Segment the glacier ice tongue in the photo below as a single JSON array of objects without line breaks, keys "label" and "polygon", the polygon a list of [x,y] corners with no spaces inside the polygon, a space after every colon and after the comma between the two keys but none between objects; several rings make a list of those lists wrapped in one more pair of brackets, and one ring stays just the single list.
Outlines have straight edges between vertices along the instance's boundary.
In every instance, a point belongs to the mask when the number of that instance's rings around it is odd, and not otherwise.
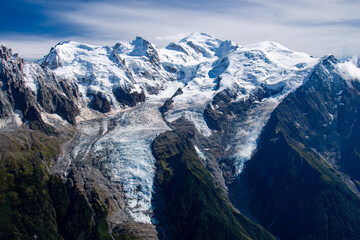
[{"label": "glacier ice tongue", "polygon": [[235,177],[239,175],[243,169],[245,162],[249,160],[253,152],[257,146],[257,141],[272,112],[277,106],[281,100],[279,99],[270,98],[265,100],[261,103],[255,105],[250,111],[245,114],[245,118],[239,121],[234,121],[233,123],[235,130],[234,134],[231,137],[230,147],[234,154],[229,157],[235,159],[234,163],[235,171]]},{"label": "glacier ice tongue", "polygon": [[158,134],[170,129],[163,120],[159,111],[157,110],[159,106],[146,104],[140,105],[133,110],[117,115],[115,119],[116,127],[112,130],[106,133],[94,146],[95,153],[101,151],[107,151],[109,163],[110,163],[112,181],[118,181],[122,183],[126,199],[126,203],[129,208],[129,212],[136,221],[150,223],[150,217],[147,212],[151,209],[151,202],[152,190],[155,172],[155,160],[151,151],[151,143]]},{"label": "glacier ice tongue", "polygon": [[81,122],[78,127],[80,135],[71,154],[73,161],[81,161],[90,155],[94,158],[98,157],[101,158],[105,165],[111,182],[120,183],[124,192],[125,196],[126,209],[133,219],[138,222],[150,223],[151,215],[151,203],[153,183],[155,174],[155,160],[151,151],[151,143],[156,136],[160,133],[170,129],[163,120],[160,112],[158,111],[159,105],[152,103],[144,103],[126,111],[122,112],[102,118]]}]

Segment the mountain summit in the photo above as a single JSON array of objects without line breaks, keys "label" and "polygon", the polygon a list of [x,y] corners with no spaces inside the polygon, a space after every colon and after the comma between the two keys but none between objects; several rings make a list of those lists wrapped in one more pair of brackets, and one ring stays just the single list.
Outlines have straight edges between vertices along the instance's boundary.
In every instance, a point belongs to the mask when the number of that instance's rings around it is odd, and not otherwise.
[{"label": "mountain summit", "polygon": [[357,60],[340,62],[332,55],[316,58],[269,41],[242,46],[228,40],[224,41],[202,33],[194,33],[176,43],[160,48],[139,36],[129,42],[119,42],[112,46],[97,46],[70,41],[63,41],[53,47],[47,55],[36,63],[24,61],[3,45],[0,49],[0,136],[2,144],[0,150],[1,168],[0,239],[24,239],[36,236],[46,239],[276,239],[354,239],[360,235],[360,223],[357,217],[360,213],[359,138],[360,71]]}]

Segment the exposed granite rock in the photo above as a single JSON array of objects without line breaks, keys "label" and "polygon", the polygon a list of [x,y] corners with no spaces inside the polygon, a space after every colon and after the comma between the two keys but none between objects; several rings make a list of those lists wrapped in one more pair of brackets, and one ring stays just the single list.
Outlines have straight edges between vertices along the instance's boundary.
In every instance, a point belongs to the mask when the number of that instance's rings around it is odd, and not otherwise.
[{"label": "exposed granite rock", "polygon": [[0,49],[0,67],[1,91],[1,117],[12,117],[14,110],[21,110],[23,117],[22,121],[27,123],[31,129],[38,130],[51,134],[55,133],[54,128],[43,121],[40,112],[44,111],[50,113],[56,113],[71,124],[75,124],[75,117],[80,113],[76,103],[76,98],[78,97],[77,90],[74,86],[65,81],[58,78],[46,69],[39,68],[40,72],[38,76],[34,76],[38,89],[37,94],[29,90],[25,83],[23,66],[24,62],[17,55],[13,55],[10,50],[2,46]]},{"label": "exposed granite rock", "polygon": [[101,95],[101,93],[97,93],[92,95],[92,98],[89,104],[89,107],[100,112],[105,113],[109,112],[111,109],[111,104],[106,98]]},{"label": "exposed granite rock", "polygon": [[125,90],[120,87],[112,89],[117,101],[124,106],[134,107],[137,103],[146,101],[145,100],[145,93],[142,91],[141,93],[135,92],[130,92]]},{"label": "exposed granite rock", "polygon": [[160,112],[164,114],[165,113],[172,108],[173,100],[169,99],[168,98],[160,108]]},{"label": "exposed granite rock", "polygon": [[31,92],[27,90],[23,80],[22,70],[22,66],[23,65],[19,64],[22,60],[16,56],[12,55],[12,52],[4,47],[2,47],[0,53],[1,58],[0,69],[0,78],[3,84],[2,89],[2,96],[5,98],[0,101],[7,102],[10,109],[6,109],[7,115],[10,115],[13,111],[18,110],[22,111],[23,117],[23,122],[28,121],[29,127],[35,130],[43,130],[50,134],[53,134],[53,128],[45,123],[44,123],[38,110],[37,109],[37,104],[35,96]]},{"label": "exposed granite rock", "polygon": [[[52,113],[56,113],[71,124],[75,124],[76,122],[75,118],[80,112],[75,102],[75,97],[71,95],[71,91],[67,88],[63,88],[67,94],[67,96],[62,95],[56,90],[52,88],[47,87],[44,83],[40,82],[37,97],[37,99],[43,109],[47,112]],[[70,94],[70,98],[68,97]]]},{"label": "exposed granite rock", "polygon": [[214,130],[221,131],[228,131],[226,130],[232,127],[230,123],[232,118],[243,118],[246,113],[250,109],[254,107],[256,101],[260,101],[264,99],[277,94],[281,92],[284,88],[274,89],[276,90],[266,88],[265,86],[260,86],[257,90],[246,99],[238,101],[234,101],[236,96],[227,91],[220,92],[214,97],[212,102],[205,107],[204,114],[204,118],[209,128]]},{"label": "exposed granite rock", "polygon": [[178,95],[181,95],[183,92],[181,88],[179,88],[174,94],[171,98],[166,100],[163,105],[160,109],[160,112],[164,114],[165,113],[172,108],[173,99],[172,101],[172,99]]},{"label": "exposed granite rock", "polygon": [[231,156],[235,153],[231,148],[226,150],[226,146],[231,143],[231,139],[234,138],[240,123],[245,122],[249,113],[257,108],[256,102],[259,102],[265,99],[280,93],[284,88],[274,89],[269,89],[264,86],[259,86],[257,90],[252,93],[248,98],[236,101],[236,95],[227,91],[223,91],[217,94],[209,104],[205,108],[203,115],[207,124],[210,129],[214,130],[212,135],[210,138],[214,139],[212,143],[216,142],[216,139],[221,139],[217,148],[219,152],[214,153],[213,147],[206,147],[208,153],[207,156],[211,161],[213,166],[219,166],[227,184],[231,183],[234,179],[235,174],[237,170],[235,162],[236,160]]}]

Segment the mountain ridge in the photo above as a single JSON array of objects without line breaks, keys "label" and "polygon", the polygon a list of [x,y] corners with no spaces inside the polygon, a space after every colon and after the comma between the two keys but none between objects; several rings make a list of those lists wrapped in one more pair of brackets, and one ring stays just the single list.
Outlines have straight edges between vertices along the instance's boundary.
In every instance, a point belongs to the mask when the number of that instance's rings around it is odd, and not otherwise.
[{"label": "mountain ridge", "polygon": [[[342,158],[336,158],[341,167],[333,169],[345,178],[350,173],[350,180],[340,184],[342,189],[350,187],[356,189],[359,183],[356,171],[351,171],[358,149],[351,141],[356,143],[358,81],[360,74],[354,61],[338,62],[332,55],[317,59],[303,53],[294,52],[279,44],[270,41],[244,46],[240,46],[230,41],[223,41],[206,34],[193,34],[188,37],[161,49],[140,37],[129,43],[117,43],[112,47],[101,47],[70,41],[64,41],[58,44],[37,64],[24,61],[4,47],[0,50],[1,68],[1,97],[0,101],[1,133],[29,128],[63,140],[58,145],[62,151],[48,166],[50,173],[62,176],[64,182],[72,181],[81,194],[89,199],[90,208],[94,205],[93,212],[100,214],[99,220],[103,225],[105,216],[110,235],[113,228],[117,234],[143,234],[130,227],[144,228],[152,239],[158,237],[153,225],[157,222],[152,206],[155,180],[159,170],[155,163],[165,157],[156,155],[152,145],[159,135],[169,131],[188,133],[185,142],[191,141],[190,153],[189,159],[178,157],[176,161],[194,161],[201,164],[221,190],[217,194],[224,196],[229,208],[233,208],[226,194],[238,207],[237,187],[233,187],[252,164],[252,158],[262,146],[261,137],[273,120],[274,112],[279,112],[286,100],[306,107],[305,102],[300,104],[293,96],[307,85],[310,90],[319,85],[321,93],[311,92],[313,98],[309,97],[315,115],[310,119],[305,119],[306,115],[299,115],[299,119],[310,124],[316,131],[330,134],[328,144],[335,146],[341,138],[330,136],[335,131],[344,131],[344,149],[332,148],[334,153],[322,151],[321,137],[305,139],[305,132],[298,142],[304,145],[314,145],[312,153],[325,158],[328,164],[334,164],[328,157],[341,153]],[[338,130],[320,126],[337,118],[328,101],[340,106],[339,122],[355,123],[350,130],[343,123]],[[261,223],[263,227],[279,236],[285,236],[281,229],[274,229],[265,221],[249,215],[250,219]],[[339,91],[332,87],[331,82],[335,78],[343,81]],[[287,131],[296,139],[298,129],[294,127]],[[269,236],[264,231],[254,225],[255,232]],[[221,213],[227,219],[232,214],[227,210]],[[177,231],[183,231],[186,225],[177,225]],[[191,180],[192,175],[180,176]],[[287,117],[289,113],[283,112],[280,116]],[[20,98],[26,99],[25,104],[21,103]],[[272,218],[270,212],[265,218]],[[167,169],[166,163],[162,168]]]}]

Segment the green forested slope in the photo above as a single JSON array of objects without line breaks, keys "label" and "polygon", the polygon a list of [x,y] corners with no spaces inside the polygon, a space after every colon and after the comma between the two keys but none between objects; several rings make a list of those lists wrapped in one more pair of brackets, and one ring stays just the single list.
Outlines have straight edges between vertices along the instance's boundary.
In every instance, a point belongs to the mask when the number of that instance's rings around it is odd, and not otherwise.
[{"label": "green forested slope", "polygon": [[78,191],[76,187],[72,186],[71,181],[66,184],[58,177],[49,174],[48,168],[59,152],[60,140],[55,137],[50,137],[39,132],[25,130],[16,132],[0,134],[0,158],[1,162],[0,169],[0,239],[112,239],[107,232],[106,213],[102,208],[98,202],[95,194],[92,200],[92,209],[83,194]]}]

